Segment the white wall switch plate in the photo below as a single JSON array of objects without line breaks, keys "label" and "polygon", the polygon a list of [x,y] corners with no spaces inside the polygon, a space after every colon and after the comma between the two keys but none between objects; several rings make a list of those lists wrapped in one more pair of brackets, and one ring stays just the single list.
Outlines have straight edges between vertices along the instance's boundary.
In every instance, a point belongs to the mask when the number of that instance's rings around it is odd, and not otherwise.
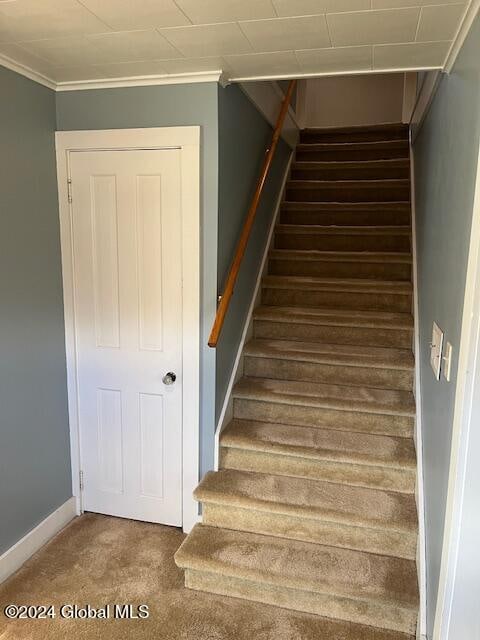
[{"label": "white wall switch plate", "polygon": [[450,382],[451,376],[452,354],[453,349],[451,343],[447,342],[445,349],[445,354],[443,357],[443,368],[442,366],[443,375],[446,381]]},{"label": "white wall switch plate", "polygon": [[430,346],[431,351],[430,358],[430,363],[436,379],[439,380],[440,378],[440,372],[442,360],[443,339],[444,335],[442,331],[434,321],[432,332],[432,338]]}]

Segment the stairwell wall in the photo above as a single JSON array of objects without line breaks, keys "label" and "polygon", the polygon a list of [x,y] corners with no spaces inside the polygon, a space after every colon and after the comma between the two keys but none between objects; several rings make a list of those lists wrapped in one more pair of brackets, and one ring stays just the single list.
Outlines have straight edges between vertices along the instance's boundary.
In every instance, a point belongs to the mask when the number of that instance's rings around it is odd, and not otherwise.
[{"label": "stairwell wall", "polygon": [[[460,341],[467,265],[480,134],[480,20],[478,16],[450,74],[443,76],[429,111],[415,140],[413,150],[415,173],[420,347],[420,376],[422,395],[422,421],[427,577],[427,638],[432,636],[440,569],[450,460],[457,367],[457,358]],[[445,333],[445,339],[452,343],[454,351],[451,382],[435,379],[429,363],[431,333],[433,320],[437,322]]]},{"label": "stairwell wall", "polygon": [[[218,206],[218,266],[217,277],[218,293],[222,291],[239,236],[253,195],[263,159],[272,135],[272,127],[237,85],[230,85],[225,88],[219,87],[218,100],[219,145]],[[216,351],[216,385],[215,390],[216,424],[219,418],[245,324],[263,254],[272,216],[292,150],[284,140],[280,138],[271,171],[267,180],[246,253],[240,271],[235,290]]]}]

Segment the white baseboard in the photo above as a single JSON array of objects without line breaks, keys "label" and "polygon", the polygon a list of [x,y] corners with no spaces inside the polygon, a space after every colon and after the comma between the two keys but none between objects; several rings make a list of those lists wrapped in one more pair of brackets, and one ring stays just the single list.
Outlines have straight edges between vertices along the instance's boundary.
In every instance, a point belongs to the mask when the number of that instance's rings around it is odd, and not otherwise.
[{"label": "white baseboard", "polygon": [[47,542],[71,521],[77,515],[76,510],[76,502],[73,496],[48,516],[32,530],[0,556],[0,583],[6,579],[17,570],[35,553]]},{"label": "white baseboard", "polygon": [[259,303],[259,298],[261,282],[267,265],[267,260],[273,238],[274,231],[278,217],[282,200],[286,185],[290,172],[290,168],[294,154],[292,150],[285,172],[269,230],[260,266],[258,271],[255,285],[239,345],[227,388],[222,408],[216,428],[215,435],[214,470],[217,471],[219,467],[219,443],[220,435],[223,429],[231,420],[233,415],[233,411],[231,395],[234,384],[243,373],[243,349],[246,341],[251,335],[251,330],[253,311]]}]

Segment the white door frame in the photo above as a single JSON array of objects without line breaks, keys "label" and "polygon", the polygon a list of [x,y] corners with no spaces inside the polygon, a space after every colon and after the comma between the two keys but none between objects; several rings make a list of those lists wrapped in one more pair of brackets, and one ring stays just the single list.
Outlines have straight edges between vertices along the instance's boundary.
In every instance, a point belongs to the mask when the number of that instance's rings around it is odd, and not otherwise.
[{"label": "white door frame", "polygon": [[182,268],[183,339],[182,456],[182,511],[183,531],[188,532],[199,519],[197,503],[193,500],[193,492],[199,480],[199,404],[200,386],[199,381],[200,329],[200,126],[179,127],[56,132],[56,147],[64,305],[68,400],[73,494],[78,514],[83,512],[82,495],[80,486],[81,452],[78,412],[77,356],[74,304],[74,280],[75,266],[73,258],[72,227],[72,209],[69,201],[70,153],[76,151],[171,149],[181,150]]}]

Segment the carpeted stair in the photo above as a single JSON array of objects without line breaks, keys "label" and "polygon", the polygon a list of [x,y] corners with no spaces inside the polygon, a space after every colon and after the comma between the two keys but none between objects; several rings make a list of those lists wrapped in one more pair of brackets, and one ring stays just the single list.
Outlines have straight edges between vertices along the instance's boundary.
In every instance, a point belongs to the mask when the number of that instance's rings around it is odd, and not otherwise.
[{"label": "carpeted stair", "polygon": [[233,418],[220,435],[220,471],[207,473],[194,494],[203,507],[203,522],[194,528],[176,554],[176,563],[184,569],[188,588],[238,597],[336,619],[342,626],[342,640],[357,640],[366,624],[372,626],[375,640],[413,639],[419,606],[416,565],[417,517],[415,497],[416,463],[413,439],[415,408],[413,395],[412,314],[409,158],[408,130],[403,124],[335,130],[304,130],[298,145],[262,287],[262,303],[253,314],[253,336],[243,351],[243,376],[233,388]]}]

